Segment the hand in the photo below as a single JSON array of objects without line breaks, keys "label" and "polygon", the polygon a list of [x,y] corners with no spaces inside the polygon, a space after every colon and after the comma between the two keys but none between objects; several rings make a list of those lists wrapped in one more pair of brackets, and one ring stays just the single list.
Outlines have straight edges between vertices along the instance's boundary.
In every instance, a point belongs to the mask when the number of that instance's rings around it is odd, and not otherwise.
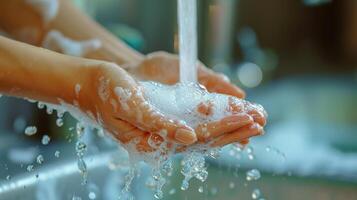
[{"label": "hand", "polygon": [[[178,56],[164,52],[157,52],[150,54],[143,60],[135,64],[129,64],[124,66],[128,71],[130,73],[140,80],[145,80],[156,81],[165,84],[174,84],[178,82],[179,78],[179,60]],[[247,112],[253,119],[254,122],[231,132],[221,132],[223,135],[218,135],[213,144],[213,146],[223,146],[230,143],[238,142],[244,145],[248,143],[250,137],[264,133],[262,128],[266,123],[266,114],[263,108],[257,107]],[[208,91],[230,95],[240,98],[244,98],[245,94],[243,90],[234,85],[222,74],[218,74],[207,68],[201,63],[198,66],[198,81],[205,86]],[[196,127],[196,133],[198,135],[198,141],[208,141],[199,135],[204,135]]]},{"label": "hand", "polygon": [[[157,52],[150,54],[143,60],[138,63],[134,64],[130,64],[122,67],[127,69],[129,73],[130,73],[140,80],[147,80],[159,82],[165,84],[174,84],[178,82],[179,78],[179,60],[178,56],[164,52]],[[232,84],[226,76],[222,74],[219,74],[207,68],[201,63],[198,66],[198,79],[199,83],[205,86],[209,92],[220,93],[235,96],[239,98],[244,98],[245,94],[243,90]]]},{"label": "hand", "polygon": [[[232,102],[231,108],[236,111],[233,114],[219,121],[199,126],[194,129],[176,120],[170,119],[149,103],[145,98],[143,94],[143,88],[125,71],[114,64],[108,63],[102,63],[96,68],[92,76],[90,86],[87,91],[89,91],[89,98],[85,98],[83,101],[90,99],[92,105],[92,112],[97,113],[94,118],[102,126],[117,139],[125,144],[135,141],[137,150],[147,152],[155,149],[155,145],[159,146],[163,141],[167,141],[168,149],[174,144],[181,146],[186,146],[194,144],[197,140],[200,142],[210,142],[215,141],[212,146],[221,146],[232,142],[244,140],[252,136],[262,133],[262,126],[255,122],[252,114],[245,114],[242,112],[242,105],[237,105]],[[198,109],[204,112],[204,105],[203,108]],[[237,134],[237,130],[243,130]]]}]

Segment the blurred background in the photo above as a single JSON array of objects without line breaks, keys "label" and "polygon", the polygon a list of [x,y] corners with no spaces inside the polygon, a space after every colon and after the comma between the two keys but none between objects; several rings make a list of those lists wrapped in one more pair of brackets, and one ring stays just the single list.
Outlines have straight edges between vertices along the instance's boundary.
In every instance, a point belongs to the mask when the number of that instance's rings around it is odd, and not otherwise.
[{"label": "blurred background", "polygon": [[[254,139],[245,150],[229,147],[223,148],[220,158],[208,160],[209,179],[203,183],[193,180],[188,191],[180,191],[180,185],[183,177],[179,171],[179,158],[175,162],[175,171],[164,188],[164,199],[290,199],[312,199],[316,200],[357,199],[357,1],[317,0],[272,0],[268,1],[250,0],[198,0],[198,19],[199,59],[215,71],[223,73],[247,92],[247,99],[263,105],[270,115],[265,135]],[[122,187],[127,169],[125,158],[118,158],[117,146],[97,133],[86,134],[88,175],[88,184],[83,187],[75,165],[76,157],[74,135],[74,120],[66,115],[63,126],[58,127],[56,114],[48,115],[45,109],[38,109],[35,104],[14,98],[0,97],[0,199],[74,199],[78,197],[85,199],[116,199]],[[113,33],[134,48],[144,53],[162,50],[174,53],[178,52],[176,0],[75,0],[77,5]],[[149,170],[145,166],[141,178],[134,178],[133,192],[137,199],[155,199],[144,185]],[[258,180],[248,181],[245,174],[252,169],[259,169],[261,176]],[[38,134],[30,137],[24,135],[26,126],[36,126]],[[44,134],[50,136],[51,142],[45,146],[41,140]],[[44,162],[39,164],[38,155],[44,156]],[[62,169],[58,174],[55,169]]]}]

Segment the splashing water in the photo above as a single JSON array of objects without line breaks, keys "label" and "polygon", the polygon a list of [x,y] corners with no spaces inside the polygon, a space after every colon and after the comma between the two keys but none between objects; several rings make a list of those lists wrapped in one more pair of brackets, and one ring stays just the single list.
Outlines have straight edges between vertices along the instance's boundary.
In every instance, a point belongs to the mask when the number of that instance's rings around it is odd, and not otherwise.
[{"label": "splashing water", "polygon": [[82,200],[82,198],[74,195],[72,198],[72,200]]},{"label": "splashing water", "polygon": [[34,170],[34,166],[32,165],[28,165],[26,169],[27,169],[28,172],[32,172]]},{"label": "splashing water", "polygon": [[198,189],[199,194],[200,193],[203,193],[203,186],[200,186]]},{"label": "splashing water", "polygon": [[28,126],[27,128],[26,126],[25,132],[24,130],[25,135],[30,136],[35,135],[37,132],[37,127],[35,126]]},{"label": "splashing water", "polygon": [[260,179],[261,177],[260,171],[256,169],[252,169],[252,170],[247,171],[246,176],[246,180],[251,181]]},{"label": "splashing water", "polygon": [[48,145],[51,139],[48,135],[44,135],[42,138],[41,143],[44,145]]},{"label": "splashing water", "polygon": [[194,177],[202,182],[204,182],[207,178],[208,174],[207,169],[205,165],[205,160],[204,156],[205,155],[200,152],[195,152],[195,151],[189,153],[185,155],[182,161],[182,167],[183,165],[181,172],[184,176],[185,177],[182,183],[181,188],[183,190],[187,190],[189,186],[189,180]]},{"label": "splashing water", "polygon": [[254,189],[251,196],[252,196],[253,199],[257,199],[260,198],[261,194],[260,190],[258,189]]},{"label": "splashing water", "polygon": [[[174,96],[176,100],[181,99],[193,99],[193,101],[175,101],[176,106],[166,106],[166,109],[177,108],[181,110],[188,110],[181,107],[187,104],[191,106],[195,105],[195,100],[207,100],[212,99],[219,104],[216,110],[218,114],[209,119],[205,118],[194,113],[184,113],[178,117],[180,120],[184,119],[188,125],[193,127],[204,120],[208,122],[220,119],[228,114],[224,112],[223,105],[227,104],[227,97],[216,95],[214,94],[210,95],[207,91],[203,92],[198,88],[197,79],[197,27],[196,11],[197,7],[196,0],[178,0],[179,35],[180,51],[180,81],[182,85],[177,86]],[[183,153],[182,168],[181,173],[185,176],[180,189],[187,190],[189,186],[189,182],[193,177],[203,182],[208,178],[207,166],[205,166],[205,157],[209,156],[213,158],[217,158],[220,152],[215,149],[212,150],[205,146],[196,147],[195,149],[190,149]],[[174,152],[169,152],[161,147],[159,151],[154,152],[154,156],[148,156],[154,164],[151,177],[153,181],[149,184],[153,189],[155,198],[159,199],[163,197],[162,188],[166,182],[164,175],[168,176],[172,175],[172,163],[170,160]],[[83,142],[83,135],[86,127],[82,124],[83,118],[74,116],[81,122],[77,123],[76,130],[78,140],[75,146],[75,150],[78,158],[77,165],[83,179],[81,184],[86,184],[88,175],[87,168],[84,158],[87,148],[87,144]],[[125,178],[125,184],[118,199],[133,199],[130,189],[131,184],[135,176],[136,166],[130,165],[129,172]],[[51,115],[54,109],[58,110],[56,123],[59,127],[63,126],[63,112],[42,102],[38,102],[38,108],[43,109],[47,105],[46,112]],[[148,94],[157,94],[153,91],[158,88],[158,93],[162,92],[159,87],[163,88],[165,86],[151,85],[151,83],[146,86],[153,86]],[[88,195],[88,199],[97,199],[97,193],[91,191]],[[46,135],[46,139],[42,138],[42,144],[47,145],[51,139]],[[210,192],[214,195],[218,192],[218,188],[211,188]],[[157,97],[165,100],[168,96],[163,96],[164,93],[157,95]],[[76,84],[75,91],[78,96],[80,91],[80,87]],[[258,175],[249,175],[254,180],[259,180],[260,174],[258,170],[259,178],[254,178]],[[201,185],[197,191],[203,193],[205,191]],[[59,158],[60,152],[55,151],[55,157]],[[33,165],[27,167],[28,171],[33,170]],[[82,199],[73,195],[72,200]],[[173,189],[168,194],[173,194],[177,191]],[[148,140],[150,146],[157,145]],[[101,100],[107,100],[104,93]],[[241,101],[245,106],[248,105],[245,101]],[[233,182],[229,188],[235,187]],[[65,103],[60,106],[68,107]],[[163,156],[162,152],[168,153]],[[36,161],[39,163],[39,156]],[[171,115],[176,115],[175,111]],[[42,156],[41,162],[44,161]],[[173,88],[165,88],[169,90]],[[161,100],[157,101],[161,104]],[[127,149],[130,154],[130,149]]]},{"label": "splashing water", "polygon": [[60,151],[56,150],[58,151],[55,151],[55,154],[54,154],[56,158],[59,158],[60,156]]},{"label": "splashing water", "polygon": [[37,156],[36,161],[38,164],[42,164],[44,161],[44,159],[43,154],[42,156],[41,154]]},{"label": "splashing water", "polygon": [[56,121],[56,125],[59,127],[63,126],[63,119],[62,118],[58,118]]},{"label": "splashing water", "polygon": [[83,134],[84,136],[85,129],[84,125],[78,122],[76,126],[76,132],[78,140],[76,143],[75,148],[78,160],[77,161],[77,166],[80,173],[82,177],[82,185],[85,185],[87,182],[87,178],[88,174],[87,170],[87,166],[83,158],[84,158],[84,155],[87,150],[87,146],[82,140]]},{"label": "splashing water", "polygon": [[96,194],[93,192],[89,192],[88,196],[90,200],[92,200],[96,199]]}]

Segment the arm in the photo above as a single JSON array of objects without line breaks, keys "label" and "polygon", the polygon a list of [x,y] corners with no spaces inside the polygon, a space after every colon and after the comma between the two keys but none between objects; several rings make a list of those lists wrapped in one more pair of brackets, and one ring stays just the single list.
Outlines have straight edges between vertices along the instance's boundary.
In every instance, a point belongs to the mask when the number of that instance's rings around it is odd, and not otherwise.
[{"label": "arm", "polygon": [[[60,99],[61,100],[71,104],[76,100],[82,100],[87,95],[85,89],[80,99],[75,95],[75,84],[84,85],[89,85],[91,71],[93,71],[94,61],[66,56],[50,51],[42,49],[4,38],[0,36],[0,92],[8,95],[34,99],[35,100],[58,104]],[[80,101],[81,105],[86,107],[90,105],[84,101]],[[82,67],[86,65],[88,67]]]},{"label": "arm", "polygon": [[114,62],[120,65],[124,63],[130,63],[135,62],[141,60],[144,56],[138,52],[128,46],[97,23],[80,10],[68,0],[59,0],[60,3],[58,13],[54,20],[49,24],[49,29],[55,29],[60,31],[67,37],[71,38],[75,40],[86,40],[95,38],[99,39],[102,43],[102,47],[98,50],[88,54],[87,57],[90,58],[104,60]]},{"label": "arm", "polygon": [[93,20],[82,12],[68,0],[58,0],[58,7],[57,14],[53,19],[48,22],[47,23],[36,9],[24,0],[13,0],[9,1],[0,1],[0,28],[2,28],[16,39],[28,43],[40,46],[47,33],[51,30],[57,30],[67,37],[76,40],[83,41],[81,40],[99,39],[102,44],[101,48],[86,55],[85,57],[90,58],[104,60],[119,64],[136,62],[142,59],[143,55],[129,47],[123,42],[119,40],[114,36]]},{"label": "arm", "polygon": [[[197,139],[192,128],[174,121],[161,114],[146,101],[137,82],[124,70],[112,63],[107,62],[73,57],[60,54],[40,48],[14,41],[0,36],[0,92],[7,95],[33,99],[33,100],[42,101],[54,104],[70,104],[81,111],[81,113],[88,117],[99,125],[103,127],[114,137],[122,142],[129,142],[134,138],[138,137],[146,141],[147,137],[151,133],[157,133],[163,130],[167,131],[167,140],[176,142],[187,145],[194,143]],[[76,92],[75,88],[77,84],[81,86],[81,90]],[[117,90],[121,90],[119,95]]]},{"label": "arm", "polygon": [[[3,28],[18,40],[37,45],[41,45],[46,34],[52,29],[60,31],[64,36],[74,40],[83,41],[96,38],[101,41],[102,47],[85,55],[86,58],[90,58],[109,61],[119,64],[130,73],[140,79],[158,81],[165,84],[172,84],[178,82],[178,57],[169,54],[161,53],[155,53],[148,56],[144,56],[129,47],[75,7],[69,0],[58,0],[59,6],[57,15],[47,24],[42,20],[40,15],[24,0],[13,0],[11,1],[0,1],[0,28]],[[245,97],[244,91],[232,84],[222,75],[215,73],[200,63],[198,72],[199,82],[207,88],[211,92],[215,92],[232,95],[241,98]],[[21,9],[21,13],[13,11]]]}]

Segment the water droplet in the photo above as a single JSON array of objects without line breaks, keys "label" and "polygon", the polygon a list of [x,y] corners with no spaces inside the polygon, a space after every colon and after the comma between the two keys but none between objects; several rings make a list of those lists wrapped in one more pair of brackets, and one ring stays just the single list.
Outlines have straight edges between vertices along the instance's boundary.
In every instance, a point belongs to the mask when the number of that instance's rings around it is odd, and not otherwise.
[{"label": "water droplet", "polygon": [[261,195],[261,193],[259,189],[254,189],[252,193],[252,198],[254,199],[258,199]]},{"label": "water droplet", "polygon": [[82,173],[86,173],[87,169],[87,167],[85,161],[82,159],[78,159],[77,165],[80,172]]},{"label": "water droplet", "polygon": [[58,151],[55,151],[55,154],[54,154],[56,158],[59,158],[60,156],[60,151],[56,150]]},{"label": "water droplet", "polygon": [[80,138],[81,138],[84,133],[84,129],[85,129],[83,125],[81,123],[77,123],[76,125],[76,129],[77,137]]},{"label": "water droplet", "polygon": [[188,189],[189,185],[189,183],[188,182],[184,180],[181,185],[181,190],[183,190],[183,191]]},{"label": "water droplet", "polygon": [[77,162],[77,166],[80,173],[82,177],[82,183],[80,184],[85,185],[87,182],[87,166],[84,160],[80,157]]},{"label": "water droplet", "polygon": [[96,199],[96,194],[93,192],[89,192],[88,196],[90,200]]},{"label": "water droplet", "polygon": [[173,171],[172,161],[169,160],[163,163],[165,164],[162,165],[162,169],[164,173],[165,172],[168,176],[171,176]]},{"label": "water droplet", "polygon": [[10,174],[9,176],[8,174],[6,177],[6,180],[10,180],[11,178]]},{"label": "water droplet", "polygon": [[58,118],[56,121],[56,125],[59,127],[63,126],[63,119],[62,118]]},{"label": "water droplet", "polygon": [[271,150],[271,146],[268,146],[265,148],[266,152],[270,152]]},{"label": "water droplet", "polygon": [[248,159],[250,160],[254,160],[255,159],[255,155],[253,154],[248,154]]},{"label": "water droplet", "polygon": [[72,198],[72,200],[82,200],[82,198],[74,195]]},{"label": "water droplet", "polygon": [[53,109],[51,107],[47,106],[46,111],[47,114],[51,115],[53,113]]},{"label": "water droplet", "polygon": [[253,152],[253,148],[249,146],[248,146],[246,150],[248,154],[252,154]]},{"label": "water droplet", "polygon": [[261,178],[261,176],[260,171],[256,169],[251,169],[253,170],[249,170],[246,174],[246,180],[250,181],[255,180],[257,180]]},{"label": "water droplet", "polygon": [[43,135],[41,142],[43,145],[48,145],[51,139],[48,135]]},{"label": "water droplet", "polygon": [[214,159],[217,159],[219,157],[220,153],[220,152],[219,148],[214,148],[216,149],[211,149],[209,152],[209,156]]},{"label": "water droplet", "polygon": [[199,194],[200,193],[203,193],[203,187],[201,185],[198,189]]},{"label": "water droplet", "polygon": [[87,145],[83,142],[82,141],[78,141],[76,144],[76,152],[78,156],[83,156],[87,149]]},{"label": "water droplet", "polygon": [[44,158],[41,154],[37,156],[36,160],[38,164],[42,164],[44,162]]},{"label": "water droplet", "polygon": [[32,165],[28,165],[27,167],[27,171],[30,172],[32,172],[34,170],[34,166]]},{"label": "water droplet", "polygon": [[37,106],[39,109],[43,109],[45,106],[45,104],[41,102],[38,102]]},{"label": "water droplet", "polygon": [[163,192],[161,191],[157,191],[154,193],[154,197],[157,199],[162,199],[163,197]]},{"label": "water droplet", "polygon": [[37,127],[35,126],[28,126],[27,128],[26,126],[25,133],[27,136],[31,136],[37,133]]},{"label": "water droplet", "polygon": [[35,177],[38,178],[39,178],[39,174],[36,174]]}]

